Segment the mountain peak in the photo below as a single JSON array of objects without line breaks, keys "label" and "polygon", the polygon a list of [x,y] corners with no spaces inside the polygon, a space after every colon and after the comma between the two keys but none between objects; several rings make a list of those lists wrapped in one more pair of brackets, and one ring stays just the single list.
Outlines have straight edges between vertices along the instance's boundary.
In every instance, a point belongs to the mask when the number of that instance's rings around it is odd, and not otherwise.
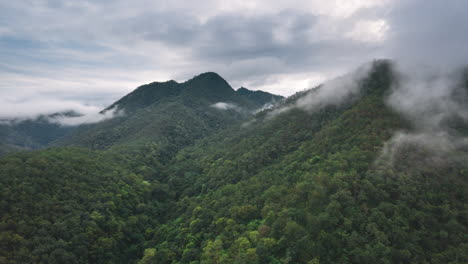
[{"label": "mountain peak", "polygon": [[214,72],[206,72],[195,76],[191,79],[185,82],[186,84],[191,85],[214,85],[224,87],[232,89],[232,88],[224,78],[223,78],[218,74]]},{"label": "mountain peak", "polygon": [[191,80],[197,79],[210,80],[221,80],[225,81],[218,73],[214,72],[204,72],[192,78]]},{"label": "mountain peak", "polygon": [[231,98],[236,96],[235,90],[229,85],[229,83],[218,74],[214,72],[206,72],[192,78],[184,83],[184,94],[197,97],[201,96],[204,98],[214,102],[221,101],[226,99]]},{"label": "mountain peak", "polygon": [[153,84],[162,84],[171,85],[175,85],[179,84],[177,81],[173,80],[167,80],[169,81],[155,82],[150,83]]}]

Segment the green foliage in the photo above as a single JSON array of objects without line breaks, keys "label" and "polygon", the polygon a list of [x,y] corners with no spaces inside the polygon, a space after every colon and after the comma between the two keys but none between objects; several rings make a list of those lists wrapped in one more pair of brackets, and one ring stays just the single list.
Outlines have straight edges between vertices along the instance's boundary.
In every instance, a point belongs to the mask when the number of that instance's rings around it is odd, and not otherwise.
[{"label": "green foliage", "polygon": [[146,182],[141,175],[134,174],[126,169],[111,155],[82,149],[67,148],[65,149],[54,149],[33,153],[10,155],[0,160],[0,210],[1,214],[0,223],[0,256],[18,263],[32,262],[39,263],[48,263],[123,262],[141,254],[145,231],[159,223],[157,219],[160,211],[165,206],[170,206],[170,201],[164,204],[151,196],[159,184]]},{"label": "green foliage", "polygon": [[[204,263],[442,263],[461,263],[467,260],[464,217],[466,213],[461,197],[466,196],[466,153],[454,153],[458,162],[448,162],[445,167],[427,162],[420,164],[425,159],[414,149],[403,150],[398,154],[405,158],[397,167],[376,163],[383,145],[398,129],[409,129],[409,125],[384,105],[383,98],[390,85],[386,65],[378,65],[370,77],[361,84],[365,87],[361,99],[336,107],[329,107],[310,114],[294,109],[271,120],[258,120],[246,127],[227,129],[178,153],[167,172],[167,181],[171,189],[177,190],[179,211],[174,214],[177,220],[168,223],[171,229],[180,231],[162,240],[154,240],[155,247],[171,248],[176,255],[171,261],[182,263],[197,261]],[[180,258],[181,250],[190,243],[204,250],[191,258]],[[434,213],[445,208],[446,216]],[[179,239],[191,237],[195,240]]]}]

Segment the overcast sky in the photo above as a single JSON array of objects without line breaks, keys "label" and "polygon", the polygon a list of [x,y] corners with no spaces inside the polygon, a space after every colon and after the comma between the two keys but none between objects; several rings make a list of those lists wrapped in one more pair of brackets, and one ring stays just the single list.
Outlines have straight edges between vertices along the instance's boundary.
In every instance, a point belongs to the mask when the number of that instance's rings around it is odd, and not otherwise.
[{"label": "overcast sky", "polygon": [[100,109],[144,83],[169,80],[184,81],[202,72],[215,71],[225,78],[235,89],[242,86],[255,90],[259,89],[284,95],[315,86],[325,80],[344,73],[375,58],[387,58],[419,64],[437,65],[443,67],[468,63],[468,0],[278,0],[207,0],[203,1],[107,0],[48,0],[0,0],[0,117],[19,116],[73,109],[87,113]]}]

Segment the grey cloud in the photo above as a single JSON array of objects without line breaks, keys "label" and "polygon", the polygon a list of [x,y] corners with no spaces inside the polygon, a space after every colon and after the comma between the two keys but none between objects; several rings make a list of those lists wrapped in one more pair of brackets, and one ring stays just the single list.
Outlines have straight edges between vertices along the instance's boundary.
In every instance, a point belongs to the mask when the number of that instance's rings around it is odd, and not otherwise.
[{"label": "grey cloud", "polygon": [[388,19],[391,26],[391,37],[387,43],[388,55],[400,61],[422,63],[432,65],[440,65],[445,67],[449,67],[458,64],[466,64],[468,59],[468,54],[466,51],[466,44],[468,40],[468,25],[466,17],[466,11],[468,7],[468,2],[463,0],[443,1],[432,1],[414,0],[412,1],[400,1],[389,15]]},{"label": "grey cloud", "polygon": [[[203,71],[216,71],[235,86],[248,85],[254,89],[260,88],[288,95],[300,90],[318,85],[320,81],[345,72],[372,59],[385,57],[414,63],[437,64],[445,67],[466,62],[468,58],[465,45],[468,39],[468,27],[464,12],[468,7],[468,2],[462,0],[444,1],[400,0],[379,2],[369,5],[358,2],[352,12],[323,1],[268,1],[255,0],[247,4],[236,1],[210,1],[196,2],[178,1],[164,2],[145,0],[131,2],[120,0],[104,1],[3,1],[0,5],[0,73],[5,84],[0,85],[0,96],[14,96],[16,91],[33,90],[64,101],[77,100],[82,104],[108,104],[140,84],[170,79],[185,80]],[[358,36],[351,37],[355,32],[359,33],[378,34],[383,41],[360,41]],[[379,28],[358,28],[379,20],[388,28],[388,32],[375,32]],[[89,95],[63,96],[69,92],[77,90],[89,91]],[[107,93],[113,87],[117,87],[113,93]],[[279,89],[277,83],[286,83]],[[306,88],[297,85],[307,83]],[[112,99],[105,94],[113,94]]]},{"label": "grey cloud", "polygon": [[[215,18],[204,25],[203,37],[193,44],[197,49],[193,51],[197,59],[206,61],[218,65],[229,64],[234,71],[226,71],[227,78],[240,79],[253,79],[274,74],[311,71],[325,71],[345,62],[349,65],[361,63],[372,58],[364,55],[369,52],[360,45],[350,42],[341,42],[333,39],[328,40],[314,39],[310,33],[316,26],[318,18],[310,14],[294,13],[289,12],[255,18],[229,15]],[[276,39],[275,31],[284,30],[287,35],[285,40]],[[354,52],[353,56],[360,55],[367,58],[362,60],[356,59],[349,60],[346,55]],[[256,61],[277,61],[273,64],[256,65]],[[255,68],[255,70],[243,71],[241,67],[235,68],[239,64],[249,68]],[[284,23],[286,27],[281,30]]]}]

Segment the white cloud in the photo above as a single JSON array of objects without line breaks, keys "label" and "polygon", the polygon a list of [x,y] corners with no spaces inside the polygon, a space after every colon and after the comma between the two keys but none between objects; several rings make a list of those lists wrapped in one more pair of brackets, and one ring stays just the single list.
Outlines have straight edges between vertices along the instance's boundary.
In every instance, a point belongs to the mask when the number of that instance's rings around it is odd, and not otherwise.
[{"label": "white cloud", "polygon": [[210,106],[212,107],[221,110],[230,110],[241,111],[241,108],[238,106],[232,103],[220,102],[218,102]]},{"label": "white cloud", "polygon": [[0,100],[0,119],[12,119],[17,118],[22,119],[35,118],[42,114],[47,115],[62,112],[71,111],[75,111],[82,114],[90,114],[95,112],[99,112],[101,108],[96,106],[86,105],[76,101],[71,101],[59,100],[52,98],[39,97],[28,99],[17,100],[14,96],[6,98],[2,97]]},{"label": "white cloud", "polygon": [[60,124],[64,126],[75,126],[85,124],[89,124],[96,123],[117,117],[123,116],[125,112],[121,111],[117,111],[116,109],[112,109],[102,113],[98,112],[94,112],[79,116],[73,117],[62,115],[57,116],[49,118],[49,122]]},{"label": "white cloud", "polygon": [[[39,98],[16,100],[16,97],[0,98],[0,123],[5,124],[9,124],[12,122],[19,122],[30,119],[35,119],[43,115],[54,115],[48,118],[48,121],[52,123],[57,123],[66,126],[72,126],[95,123],[116,117],[123,116],[125,112],[114,109],[101,113],[103,106],[85,105],[79,102],[75,101],[56,100],[52,98]],[[76,116],[65,115],[69,112],[73,112]]]}]

